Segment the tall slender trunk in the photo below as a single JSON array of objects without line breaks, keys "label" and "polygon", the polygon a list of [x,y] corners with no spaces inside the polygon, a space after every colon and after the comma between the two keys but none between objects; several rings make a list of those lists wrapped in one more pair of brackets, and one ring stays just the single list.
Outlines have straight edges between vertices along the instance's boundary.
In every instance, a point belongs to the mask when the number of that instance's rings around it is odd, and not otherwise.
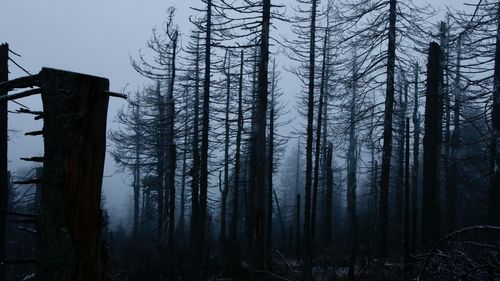
[{"label": "tall slender trunk", "polygon": [[231,65],[230,56],[231,56],[228,51],[226,51],[227,69],[225,70],[226,80],[226,90],[225,113],[225,130],[224,153],[224,187],[221,191],[221,212],[220,233],[221,245],[223,248],[224,242],[226,239],[226,218],[227,198],[229,190],[229,141],[230,131],[229,118],[230,104],[231,84],[230,69]]},{"label": "tall slender trunk", "polygon": [[412,228],[411,239],[411,253],[414,254],[416,253],[417,244],[418,228],[418,207],[417,209],[418,202],[419,178],[419,166],[420,158],[419,160],[420,130],[420,120],[418,94],[418,86],[419,82],[418,71],[419,69],[418,64],[415,64],[414,81],[414,104],[412,120],[413,124],[413,159],[412,174],[411,209],[412,217],[411,219],[412,223],[411,230]]},{"label": "tall slender trunk", "polygon": [[297,142],[297,147],[296,162],[295,181],[295,194],[301,193],[300,192],[299,188],[300,170],[300,152],[301,140],[301,136],[299,136]]},{"label": "tall slender trunk", "polygon": [[[8,194],[8,167],[7,156],[8,134],[8,124],[7,119],[8,110],[7,102],[0,102],[0,261],[5,260],[6,242],[6,213],[1,211],[6,211],[7,209],[9,195]],[[0,44],[0,82],[8,81],[8,55],[9,49],[8,44]],[[5,280],[5,264],[0,262],[0,280]],[[7,95],[7,91],[0,90],[0,96]]]},{"label": "tall slender trunk", "polygon": [[[370,160],[371,168],[371,174],[370,179],[371,177],[370,192],[370,212],[372,212],[370,219],[370,225],[375,226],[377,221],[377,217],[376,215],[378,208],[377,175],[377,163],[375,155],[375,150],[376,146],[373,137],[373,130],[370,130],[369,134],[370,148],[370,154],[371,162]],[[374,115],[375,108],[372,106],[370,121],[370,128],[375,128]],[[375,244],[376,242],[375,236],[371,238],[371,243]]]},{"label": "tall slender trunk", "polygon": [[460,87],[461,73],[461,36],[458,37],[457,45],[456,72],[454,82],[454,90],[453,125],[454,129],[451,138],[450,167],[450,178],[448,179],[447,194],[449,207],[447,217],[448,222],[449,220],[449,231],[452,231],[456,229],[456,210],[457,200],[456,196],[457,194],[458,166],[458,155],[461,144],[461,130],[460,125],[461,103],[461,91]]},{"label": "tall slender trunk", "polygon": [[208,193],[208,161],[209,139],[210,100],[211,58],[212,14],[212,0],[206,0],[207,8],[206,15],[205,38],[205,63],[203,89],[203,106],[201,147],[200,170],[200,186],[199,209],[199,226],[197,230],[198,241],[197,246],[197,255],[198,259],[197,264],[197,274],[200,274],[199,270],[201,270],[200,266],[204,263],[206,252],[205,246],[206,238],[207,201]]},{"label": "tall slender trunk", "polygon": [[192,168],[190,173],[192,177],[191,190],[191,209],[190,232],[190,242],[192,249],[196,249],[198,237],[197,239],[199,224],[199,178],[200,174],[199,170],[200,166],[199,143],[199,101],[200,91],[199,93],[200,85],[200,38],[197,36],[196,41],[195,75],[194,99],[193,110],[193,138],[192,142],[193,158]]},{"label": "tall slender trunk", "polygon": [[300,216],[301,210],[301,198],[300,193],[296,193],[296,213],[295,217],[296,231],[296,236],[295,234],[296,242],[296,256],[298,260],[300,260],[302,255],[302,251],[301,250],[302,246],[301,239],[301,230],[300,232],[301,226],[301,220]]},{"label": "tall slender trunk", "polygon": [[181,243],[185,243],[185,219],[186,199],[186,195],[185,188],[186,190],[187,166],[188,140],[189,132],[189,125],[188,127],[189,118],[188,109],[189,111],[188,103],[189,105],[188,94],[188,86],[185,89],[184,101],[184,105],[186,110],[184,117],[184,133],[182,163],[182,171],[181,186],[179,218],[178,227],[178,238]]},{"label": "tall slender trunk", "polygon": [[442,121],[442,102],[439,89],[441,71],[440,64],[440,46],[433,41],[430,45],[427,69],[427,82],[426,97],[425,120],[424,149],[424,155],[422,215],[422,245],[424,249],[431,247],[440,238],[441,224],[440,199],[440,179],[439,170],[441,154],[442,129],[441,125]]},{"label": "tall slender trunk", "polygon": [[178,33],[176,32],[172,40],[172,51],[171,72],[167,96],[166,99],[166,129],[167,159],[166,163],[167,181],[167,187],[169,191],[168,210],[168,245],[172,248],[174,245],[175,215],[175,200],[176,196],[175,183],[176,155],[175,132],[174,128],[175,118],[175,107],[173,94],[175,85],[176,67],[176,63],[177,43]]},{"label": "tall slender trunk", "polygon": [[327,55],[328,37],[328,33],[326,32],[324,40],[323,49],[323,57],[321,75],[320,92],[318,110],[316,134],[316,139],[315,162],[314,168],[313,187],[312,209],[311,220],[311,239],[315,240],[316,232],[317,202],[318,193],[319,177],[320,158],[321,146],[321,142],[323,111],[324,104],[325,86],[327,74],[326,71]]},{"label": "tall slender trunk", "polygon": [[273,211],[273,184],[274,162],[274,146],[275,124],[275,118],[276,102],[275,98],[276,84],[276,64],[274,59],[273,61],[271,81],[271,98],[269,122],[268,152],[268,163],[267,174],[268,180],[267,203],[267,222],[266,253],[266,257],[268,270],[271,270],[272,266],[272,245]]},{"label": "tall slender trunk", "polygon": [[448,34],[447,30],[448,26],[445,22],[441,22],[440,29],[440,44],[442,49],[441,56],[441,63],[443,68],[441,82],[441,92],[443,104],[443,111],[445,115],[444,137],[443,172],[443,178],[445,182],[445,187],[446,197],[444,210],[446,218],[445,233],[451,232],[455,227],[455,218],[453,191],[451,175],[451,105],[450,100],[451,98],[449,88],[449,77],[448,48]]},{"label": "tall slender trunk", "polygon": [[134,204],[133,233],[133,237],[136,242],[139,236],[139,215],[140,207],[139,209],[140,193],[140,189],[141,187],[140,182],[141,178],[140,173],[140,162],[141,144],[140,137],[141,139],[140,123],[141,125],[140,110],[140,105],[139,96],[137,93],[137,104],[133,105],[134,115],[134,146],[135,154],[134,165],[133,178],[134,176],[133,184]]},{"label": "tall slender trunk", "polygon": [[[396,189],[396,213],[395,220],[397,226],[401,226],[404,225],[404,183],[405,155],[405,126],[407,106],[408,96],[408,84],[405,79],[400,82],[400,90],[398,106],[399,108],[398,116],[399,118],[397,142],[398,142],[397,162]],[[396,227],[396,233],[397,241],[404,241],[404,227]],[[403,71],[402,76],[404,77],[405,73]]]},{"label": "tall slender trunk", "polygon": [[325,246],[330,249],[332,245],[332,207],[333,187],[332,160],[333,148],[333,144],[329,142],[328,146],[326,158],[326,185],[325,210],[326,214],[325,215]]},{"label": "tall slender trunk", "polygon": [[157,158],[156,168],[157,180],[156,178],[157,196],[157,239],[161,241],[164,237],[164,223],[165,219],[164,204],[164,188],[165,166],[164,160],[165,154],[165,140],[165,130],[164,132],[165,124],[165,115],[164,100],[161,94],[161,87],[160,81],[157,81],[156,89],[158,112],[158,118],[156,158]]},{"label": "tall slender trunk", "polygon": [[304,217],[304,248],[306,260],[304,264],[305,275],[309,279],[312,275],[312,266],[311,215],[311,194],[312,172],[313,168],[312,163],[313,141],[313,130],[314,108],[314,96],[315,74],[315,62],[316,22],[317,0],[312,0],[312,2],[309,40],[309,62],[308,69],[309,73],[308,82],[308,100],[307,123],[306,155],[306,167]]},{"label": "tall slender trunk", "polygon": [[499,173],[500,165],[500,8],[498,8],[496,17],[497,21],[497,32],[496,37],[495,58],[494,81],[492,112],[492,134],[491,138],[490,165],[491,173],[489,201],[488,211],[489,217],[489,223],[492,225],[497,225],[500,223],[499,218],[500,208],[498,203],[500,200],[500,171]]},{"label": "tall slender trunk", "polygon": [[247,246],[250,253],[250,259],[254,258],[253,254],[255,253],[254,248],[254,237],[256,200],[256,179],[255,175],[257,166],[262,164],[257,162],[256,146],[257,126],[257,108],[256,103],[258,86],[257,88],[258,57],[257,48],[254,48],[253,61],[252,84],[252,98],[251,105],[252,103],[251,116],[251,131],[250,136],[247,167],[248,167],[247,175],[246,189],[246,210],[247,208],[246,226]]},{"label": "tall slender trunk", "polygon": [[393,120],[394,94],[394,74],[396,54],[396,8],[397,0],[390,0],[389,11],[389,21],[388,44],[387,74],[386,93],[384,116],[382,163],[381,171],[380,188],[379,226],[380,236],[380,246],[379,244],[380,257],[385,258],[387,254],[388,224],[388,203],[390,179],[391,160],[392,150]]},{"label": "tall slender trunk", "polygon": [[243,74],[244,54],[241,50],[240,67],[239,79],[238,94],[238,113],[237,122],[236,145],[235,157],[234,176],[233,204],[231,224],[231,239],[235,246],[238,241],[238,225],[239,203],[240,176],[240,169],[241,147],[241,143],[243,124],[243,110],[242,106],[243,100]]},{"label": "tall slender trunk", "polygon": [[405,149],[405,159],[404,182],[404,257],[405,265],[408,266],[410,259],[410,133],[409,118],[406,118]]},{"label": "tall slender trunk", "polygon": [[271,0],[263,0],[262,7],[262,16],[260,40],[260,48],[258,72],[258,89],[256,103],[256,135],[254,140],[256,153],[256,164],[254,178],[255,203],[254,232],[253,244],[254,256],[253,264],[254,268],[258,268],[262,269],[264,264],[264,256],[265,246],[264,229],[266,224],[265,209],[265,166],[260,164],[265,162],[266,134],[266,119],[268,91],[268,74],[269,52],[269,39],[271,11]]},{"label": "tall slender trunk", "polygon": [[347,210],[349,229],[349,244],[350,252],[349,263],[348,280],[352,281],[355,280],[355,269],[357,258],[358,236],[357,214],[356,210],[357,198],[357,151],[356,128],[357,124],[356,119],[357,80],[357,75],[358,77],[356,58],[355,58],[353,63],[352,84],[352,89],[350,105],[349,130],[349,144],[347,160]]}]

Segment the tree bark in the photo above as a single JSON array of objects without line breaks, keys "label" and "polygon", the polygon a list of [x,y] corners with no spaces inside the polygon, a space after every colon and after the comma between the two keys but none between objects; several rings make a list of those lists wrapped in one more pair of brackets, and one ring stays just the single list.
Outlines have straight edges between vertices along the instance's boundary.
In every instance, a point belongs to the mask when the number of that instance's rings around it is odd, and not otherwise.
[{"label": "tree bark", "polygon": [[391,160],[392,150],[393,120],[394,94],[394,74],[396,54],[396,8],[397,0],[390,0],[389,13],[388,50],[387,51],[388,55],[387,64],[387,73],[386,94],[384,116],[384,126],[382,160],[380,186],[379,228],[380,236],[379,254],[381,258],[385,258],[387,254],[388,224],[388,203],[390,179]]},{"label": "tree bark", "polygon": [[157,141],[156,155],[157,161],[156,166],[157,180],[156,178],[157,198],[157,238],[160,242],[164,237],[165,214],[164,207],[165,200],[164,195],[164,188],[165,166],[164,160],[165,156],[164,143],[165,145],[165,135],[164,131],[165,125],[165,115],[164,100],[161,94],[161,85],[159,79],[157,82],[156,89],[158,112],[158,116]]},{"label": "tree bark", "polygon": [[406,267],[407,267],[410,261],[411,248],[410,247],[410,133],[409,118],[406,118],[406,123],[405,146],[405,159],[404,182],[405,182],[404,187],[404,250],[405,248],[404,255],[404,259]]},{"label": "tree bark", "polygon": [[199,214],[199,180],[200,172],[199,170],[200,166],[199,143],[199,117],[200,77],[200,37],[196,37],[195,74],[194,100],[193,109],[193,138],[192,142],[193,158],[192,168],[190,173],[192,177],[191,190],[191,209],[190,232],[190,240],[191,248],[195,250],[198,245],[197,240],[198,242]]},{"label": "tree bark", "polygon": [[139,99],[137,99],[137,104],[133,105],[134,115],[134,131],[135,129],[134,142],[135,156],[133,180],[134,207],[133,230],[133,239],[138,242],[139,234],[139,215],[140,207],[139,209],[140,193],[140,189],[141,185],[140,182],[141,178],[140,173],[140,150],[141,144],[140,140],[141,136],[140,125],[141,121],[140,116],[140,110]]},{"label": "tree bark", "polygon": [[456,72],[454,82],[454,90],[453,125],[454,129],[451,137],[450,166],[450,177],[447,182],[447,194],[449,207],[447,217],[450,223],[449,226],[449,231],[454,231],[456,228],[456,218],[457,190],[458,186],[457,182],[459,174],[458,173],[458,155],[461,144],[461,126],[460,122],[461,106],[461,90],[460,86],[461,74],[461,36],[458,37],[457,45]]},{"label": "tree bark", "polygon": [[333,144],[329,142],[328,146],[326,160],[326,193],[325,204],[326,208],[325,213],[326,211],[325,218],[325,246],[330,249],[332,245],[332,208],[333,186],[333,179],[332,164]]},{"label": "tree bark", "polygon": [[319,177],[320,158],[321,146],[322,123],[323,115],[324,99],[326,83],[326,78],[328,74],[326,72],[327,55],[328,37],[328,33],[325,34],[322,56],[323,56],[321,75],[320,91],[316,129],[316,143],[314,172],[313,183],[312,213],[311,216],[311,239],[315,240],[316,232],[317,202],[318,193]]},{"label": "tree bark", "polygon": [[268,170],[267,174],[268,178],[267,206],[267,229],[266,238],[267,242],[266,249],[266,257],[268,271],[272,269],[272,250],[273,242],[272,244],[273,222],[273,184],[274,162],[274,146],[275,124],[275,113],[276,103],[275,99],[276,83],[276,65],[274,60],[273,62],[271,88],[271,100],[269,122],[268,152]]},{"label": "tree bark", "polygon": [[223,248],[226,238],[226,218],[227,198],[229,190],[229,138],[230,134],[229,115],[231,87],[231,83],[230,70],[231,64],[229,51],[226,51],[227,67],[225,71],[226,79],[226,90],[225,113],[225,130],[224,153],[224,187],[221,191],[221,216],[220,233],[221,245]]},{"label": "tree bark", "polygon": [[311,7],[311,15],[309,40],[309,61],[308,94],[307,126],[306,153],[306,173],[304,213],[304,250],[306,259],[304,263],[304,273],[307,279],[312,277],[312,262],[311,219],[311,194],[312,172],[313,168],[312,163],[313,141],[313,130],[314,108],[314,96],[315,74],[315,62],[316,22],[317,0],[312,0]]},{"label": "tree bark", "polygon": [[357,258],[358,236],[357,214],[356,210],[357,198],[357,157],[356,122],[356,109],[357,87],[357,69],[356,60],[354,58],[352,78],[352,85],[350,106],[349,129],[349,143],[347,159],[347,212],[349,228],[349,244],[350,252],[349,263],[348,280],[353,281],[355,280],[355,270]]},{"label": "tree bark", "polygon": [[254,255],[253,264],[254,268],[258,269],[262,269],[264,265],[264,249],[265,245],[264,230],[266,224],[265,207],[265,166],[260,164],[265,162],[266,134],[266,119],[268,91],[268,74],[269,52],[269,32],[271,12],[271,0],[263,0],[262,7],[262,16],[260,40],[260,50],[258,72],[258,89],[256,101],[256,135],[254,140],[256,153],[256,164],[254,177],[255,189],[255,205],[253,248]]},{"label": "tree bark", "polygon": [[499,205],[500,199],[500,171],[499,173],[500,165],[500,8],[496,11],[497,29],[495,51],[495,59],[494,80],[492,112],[492,134],[491,138],[490,161],[491,176],[490,181],[490,188],[488,212],[489,216],[489,223],[492,225],[497,225],[500,223],[499,219],[500,209]]},{"label": "tree bark", "polygon": [[301,230],[301,221],[300,217],[301,209],[301,204],[300,193],[296,193],[296,217],[295,215],[296,222],[295,220],[296,228],[296,236],[295,234],[296,240],[296,256],[298,260],[300,260],[302,256],[301,249],[302,248],[301,235],[300,228]]},{"label": "tree bark", "polygon": [[413,156],[412,177],[411,206],[412,212],[411,227],[412,231],[411,236],[411,253],[414,255],[416,252],[417,245],[418,227],[418,207],[417,209],[418,202],[419,178],[419,163],[420,161],[419,156],[420,148],[419,150],[420,140],[420,116],[418,110],[419,110],[418,83],[419,83],[418,72],[419,68],[417,63],[415,66],[414,81],[414,104],[412,120],[413,124]]},{"label": "tree bark", "polygon": [[166,164],[167,180],[167,187],[169,191],[168,210],[168,247],[174,247],[175,217],[175,200],[176,196],[175,183],[176,155],[175,132],[174,126],[175,122],[175,105],[173,96],[176,76],[176,63],[177,45],[178,33],[176,32],[172,40],[172,49],[171,74],[166,101],[166,129],[167,159]]},{"label": "tree bark", "polygon": [[440,84],[441,74],[440,57],[441,53],[440,46],[433,41],[430,45],[427,69],[427,82],[426,97],[425,120],[424,149],[423,191],[422,210],[422,235],[421,237],[423,249],[427,249],[432,246],[439,240],[441,228],[440,193],[440,176],[439,171],[441,152],[442,130],[442,102],[440,94]]},{"label": "tree bark", "polygon": [[101,206],[101,192],[106,146],[106,122],[109,96],[104,93],[108,90],[109,83],[108,79],[58,70],[43,68],[39,75],[41,83],[44,114],[44,124],[43,131],[45,151],[42,184],[41,208],[37,228],[37,247],[36,251],[37,269],[37,281],[67,281],[104,280],[105,253],[101,236],[103,222]]},{"label": "tree bark", "polygon": [[243,119],[243,81],[244,53],[245,52],[241,51],[240,64],[239,82],[238,91],[238,113],[237,122],[236,145],[235,157],[234,176],[233,204],[231,224],[231,239],[235,246],[238,244],[238,225],[239,203],[240,176],[241,154],[241,144],[243,124],[244,120]]},{"label": "tree bark", "polygon": [[188,144],[189,128],[188,124],[189,120],[189,110],[188,103],[189,105],[188,94],[188,90],[187,86],[185,90],[184,101],[184,105],[186,109],[184,120],[185,127],[184,129],[184,133],[182,163],[182,174],[181,185],[180,204],[178,228],[178,238],[181,243],[185,243],[185,220],[186,198],[186,194],[185,189],[186,191],[187,164]]},{"label": "tree bark", "polygon": [[196,271],[195,276],[199,276],[202,264],[204,263],[206,251],[205,241],[206,228],[208,189],[208,161],[209,139],[210,100],[211,68],[211,52],[212,20],[212,0],[206,0],[207,9],[206,14],[205,39],[205,63],[203,89],[203,101],[202,126],[201,147],[200,170],[200,187],[199,210],[199,226],[197,230],[197,253]]},{"label": "tree bark", "polygon": [[[0,210],[6,211],[7,209],[9,195],[8,194],[8,161],[7,157],[8,135],[8,109],[7,102],[0,102]],[[9,49],[8,44],[0,44],[0,83],[3,82],[8,81],[8,55]],[[0,261],[6,260],[6,226],[7,220],[5,212],[0,212]],[[0,262],[0,276],[0,280],[6,280],[5,264]],[[7,95],[7,91],[0,89],[0,96]]]}]

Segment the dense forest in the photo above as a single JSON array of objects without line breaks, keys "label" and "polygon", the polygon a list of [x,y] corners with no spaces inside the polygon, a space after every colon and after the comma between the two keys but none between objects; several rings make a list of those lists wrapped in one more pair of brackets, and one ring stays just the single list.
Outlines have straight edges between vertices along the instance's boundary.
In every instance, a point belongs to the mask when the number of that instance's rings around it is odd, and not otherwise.
[{"label": "dense forest", "polygon": [[[129,92],[126,104],[118,113],[107,135],[108,150],[121,173],[125,173],[132,192],[129,219],[112,227],[105,209],[102,213],[102,259],[94,261],[105,269],[103,280],[129,281],[194,280],[500,280],[500,1],[482,0],[443,10],[412,0],[296,0],[292,3],[267,0],[199,0],[191,9],[190,30],[180,30],[175,6],[168,8],[164,22],[159,24],[141,51],[131,50],[131,67],[150,81],[148,85]],[[6,188],[0,184],[0,241],[0,280],[37,280],[37,262],[26,258],[41,250],[36,239],[36,219],[27,214],[45,213],[38,189],[26,188],[29,179],[43,173],[42,168],[30,169],[23,180],[8,176],[6,159],[0,164],[0,178],[10,181]],[[292,93],[283,91],[285,71],[301,86]],[[0,103],[0,117],[7,114],[5,103]],[[8,131],[1,119],[0,131]]]}]

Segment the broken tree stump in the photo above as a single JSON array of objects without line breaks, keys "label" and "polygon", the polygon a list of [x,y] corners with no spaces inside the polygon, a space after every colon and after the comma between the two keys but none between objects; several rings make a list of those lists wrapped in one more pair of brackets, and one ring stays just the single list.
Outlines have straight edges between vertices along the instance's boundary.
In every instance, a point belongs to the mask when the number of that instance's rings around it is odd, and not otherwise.
[{"label": "broken tree stump", "polygon": [[37,231],[37,280],[42,281],[85,281],[89,280],[98,281],[103,280],[104,272],[103,249],[101,236],[102,220],[100,205],[101,201],[101,191],[106,145],[106,124],[109,95],[108,96],[109,81],[104,78],[47,68],[43,68],[38,75],[43,105],[44,124],[43,131],[45,153],[44,157],[39,220]]}]

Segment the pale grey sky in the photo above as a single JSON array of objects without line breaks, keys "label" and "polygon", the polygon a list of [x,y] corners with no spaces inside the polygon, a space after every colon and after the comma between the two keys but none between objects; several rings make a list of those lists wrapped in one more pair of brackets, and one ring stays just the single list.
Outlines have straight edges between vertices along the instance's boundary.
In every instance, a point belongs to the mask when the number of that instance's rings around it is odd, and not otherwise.
[{"label": "pale grey sky", "polygon": [[[130,67],[129,55],[136,56],[140,48],[144,48],[146,40],[150,38],[152,27],[161,25],[165,18],[167,8],[172,5],[177,6],[177,21],[183,33],[187,34],[191,27],[187,19],[191,13],[189,5],[199,5],[199,0],[143,0],[88,0],[84,1],[70,0],[3,0],[0,9],[0,42],[8,42],[11,49],[23,56],[13,58],[32,73],[36,73],[44,66],[91,74],[109,78],[111,91],[121,92],[127,84],[131,91],[147,82]],[[19,134],[12,135],[9,148],[10,168],[14,170],[27,164],[18,160],[19,157],[39,155],[43,152],[41,138],[23,136],[25,131],[41,129],[41,122],[26,117],[10,114],[9,125],[11,129],[20,130]],[[112,208],[112,216],[127,217],[127,208],[130,196],[130,188],[123,182],[127,179],[121,175],[104,178],[104,188],[108,203]],[[281,87],[290,99],[296,95],[297,81],[284,72],[284,78]],[[117,99],[112,99],[110,103],[108,127],[113,126],[112,122],[117,109],[125,102]],[[19,101],[34,109],[40,109],[40,102],[35,98],[27,98]],[[112,157],[106,159],[105,176],[116,173]],[[11,63],[11,78],[23,76],[23,72]],[[432,4],[460,6],[461,1],[447,0]],[[284,0],[276,2],[296,4],[294,0]],[[20,107],[10,102],[9,109],[13,110]],[[291,100],[287,102],[293,107],[296,101]]]}]

